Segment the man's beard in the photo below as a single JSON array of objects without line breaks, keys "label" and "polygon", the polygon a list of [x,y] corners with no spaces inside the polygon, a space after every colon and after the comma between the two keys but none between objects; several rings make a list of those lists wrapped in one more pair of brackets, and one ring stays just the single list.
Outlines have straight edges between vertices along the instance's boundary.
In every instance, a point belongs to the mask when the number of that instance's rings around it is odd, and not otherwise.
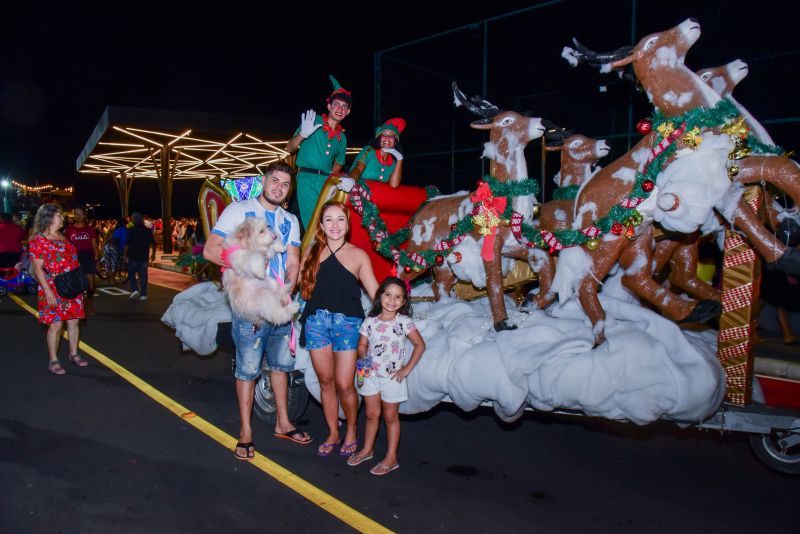
[{"label": "man's beard", "polygon": [[278,202],[272,199],[266,194],[266,189],[262,195],[261,195],[264,200],[268,203],[276,207],[281,207],[283,203],[286,199],[284,198]]}]

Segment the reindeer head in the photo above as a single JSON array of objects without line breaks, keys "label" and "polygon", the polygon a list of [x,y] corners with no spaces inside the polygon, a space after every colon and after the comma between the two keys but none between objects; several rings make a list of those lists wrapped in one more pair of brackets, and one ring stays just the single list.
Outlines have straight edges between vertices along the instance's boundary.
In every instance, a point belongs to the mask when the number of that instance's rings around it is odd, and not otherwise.
[{"label": "reindeer head", "polygon": [[748,64],[738,59],[725,65],[699,70],[696,74],[716,92],[723,98],[731,95],[738,83],[746,77],[748,73]]},{"label": "reindeer head", "polygon": [[673,67],[679,63],[684,64],[686,54],[691,47],[699,38],[701,34],[700,24],[697,20],[691,18],[668,30],[651,34],[641,39],[628,56],[610,61],[610,68],[617,68],[632,63],[635,71],[640,80],[644,74],[664,66]]},{"label": "reindeer head", "polygon": [[671,29],[649,35],[640,40],[634,47],[624,47],[613,52],[604,54],[591,51],[573,39],[576,49],[566,47],[561,55],[574,66],[582,62],[599,67],[606,72],[631,64],[637,77],[646,91],[649,98],[657,108],[668,115],[677,114],[696,106],[713,106],[718,102],[719,96],[708,88],[696,75],[684,66],[686,53],[699,38],[701,33],[699,22],[690,18]]},{"label": "reindeer head", "polygon": [[560,146],[548,146],[545,150],[552,151],[561,150],[561,165],[559,187],[579,184],[591,174],[591,167],[596,164],[599,159],[608,155],[610,148],[604,140],[595,140],[580,134],[575,134],[566,138]]},{"label": "reindeer head", "polygon": [[470,126],[475,129],[490,131],[490,135],[499,137],[506,136],[513,136],[523,147],[532,140],[540,137],[544,134],[545,129],[540,118],[527,117],[513,111],[501,111],[498,107],[479,96],[467,98],[454,81],[452,85],[456,105],[465,107],[473,113],[482,118],[472,122]]},{"label": "reindeer head", "polygon": [[502,111],[496,106],[478,96],[474,96],[468,99],[460,90],[454,81],[452,85],[456,106],[463,106],[482,118],[471,123],[471,128],[490,131],[490,142],[485,144],[483,155],[493,161],[489,172],[499,180],[527,178],[527,170],[522,152],[527,144],[532,140],[541,137],[545,132],[545,127],[541,118],[528,117],[512,111]]}]

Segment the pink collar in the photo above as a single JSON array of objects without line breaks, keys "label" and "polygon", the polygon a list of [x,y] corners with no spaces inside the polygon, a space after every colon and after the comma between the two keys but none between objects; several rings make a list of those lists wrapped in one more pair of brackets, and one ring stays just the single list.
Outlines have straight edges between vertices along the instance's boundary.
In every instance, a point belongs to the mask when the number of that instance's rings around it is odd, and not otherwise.
[{"label": "pink collar", "polygon": [[221,258],[224,265],[223,265],[220,272],[224,272],[228,268],[232,268],[228,260],[229,255],[243,248],[239,245],[234,245],[228,248],[223,248],[221,254]]}]

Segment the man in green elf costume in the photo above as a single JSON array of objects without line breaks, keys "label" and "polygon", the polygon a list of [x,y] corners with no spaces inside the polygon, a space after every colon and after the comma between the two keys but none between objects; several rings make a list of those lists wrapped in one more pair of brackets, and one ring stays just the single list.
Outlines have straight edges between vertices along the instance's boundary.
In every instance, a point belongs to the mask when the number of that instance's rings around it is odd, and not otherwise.
[{"label": "man in green elf costume", "polygon": [[328,114],[323,114],[320,118],[313,110],[309,110],[301,115],[301,124],[287,144],[287,151],[291,153],[297,150],[297,196],[303,227],[307,229],[322,188],[328,176],[341,170],[345,162],[347,139],[340,123],[350,114],[352,102],[351,93],[343,88],[333,76],[329,76],[334,89],[327,101]]}]

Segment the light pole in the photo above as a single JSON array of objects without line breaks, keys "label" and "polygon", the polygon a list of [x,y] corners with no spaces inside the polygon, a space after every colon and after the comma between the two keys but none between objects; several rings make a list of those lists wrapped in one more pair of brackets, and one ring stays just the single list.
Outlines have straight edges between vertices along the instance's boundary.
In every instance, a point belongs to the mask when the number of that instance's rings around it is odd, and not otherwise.
[{"label": "light pole", "polygon": [[11,182],[7,179],[2,179],[0,182],[0,186],[3,191],[3,212],[11,212],[9,205],[8,196],[7,190],[11,186]]}]

